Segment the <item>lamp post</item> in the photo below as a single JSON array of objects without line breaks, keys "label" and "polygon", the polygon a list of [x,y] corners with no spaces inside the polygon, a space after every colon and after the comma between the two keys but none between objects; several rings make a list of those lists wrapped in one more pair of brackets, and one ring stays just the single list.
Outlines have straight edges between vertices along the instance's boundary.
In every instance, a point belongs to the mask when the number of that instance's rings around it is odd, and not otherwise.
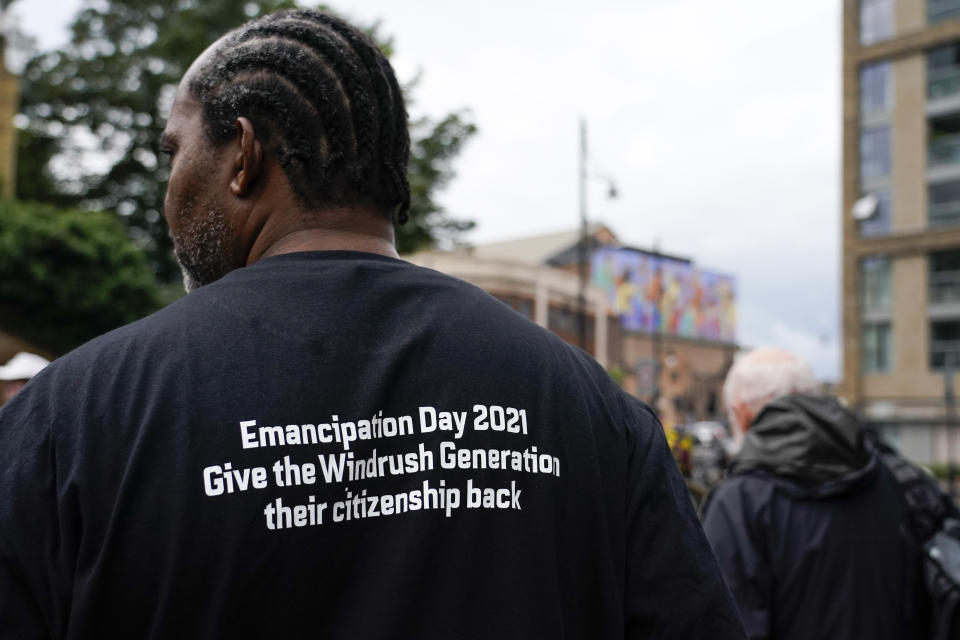
[{"label": "lamp post", "polygon": [[[659,288],[656,292],[656,298],[653,302],[656,306],[652,338],[653,372],[653,390],[651,396],[651,405],[655,413],[660,416],[659,401],[661,394],[661,363],[662,341],[661,327],[662,321],[661,315],[662,309],[663,286],[661,280]],[[659,248],[659,240],[654,240],[652,253],[654,278],[659,270],[662,278],[661,254]]]},{"label": "lamp post", "polygon": [[579,183],[580,236],[578,246],[578,271],[579,279],[578,302],[578,342],[581,349],[587,351],[586,302],[589,268],[587,264],[588,255],[587,246],[588,239],[587,216],[587,144],[586,121],[581,118],[580,123]]},{"label": "lamp post", "polygon": [[[590,269],[590,254],[588,246],[587,184],[589,177],[587,147],[587,128],[585,119],[581,118],[580,123],[579,166],[579,200],[580,230],[578,248],[578,269],[579,283],[577,304],[578,308],[577,320],[578,344],[583,350],[587,351],[587,334],[586,301]],[[608,183],[607,197],[611,199],[618,197],[616,185],[610,177],[596,176]],[[595,317],[595,323],[602,320]]]}]

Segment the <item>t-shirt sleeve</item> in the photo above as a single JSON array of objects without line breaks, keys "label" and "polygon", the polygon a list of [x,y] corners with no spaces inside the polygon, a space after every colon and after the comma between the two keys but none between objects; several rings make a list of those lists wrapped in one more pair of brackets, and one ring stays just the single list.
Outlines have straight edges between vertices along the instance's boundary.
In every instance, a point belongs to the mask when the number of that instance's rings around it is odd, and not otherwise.
[{"label": "t-shirt sleeve", "polygon": [[31,406],[26,389],[0,410],[0,638],[36,639],[56,637],[58,624],[57,604],[64,600],[66,582],[57,578],[56,562],[68,542],[60,538],[54,472],[56,458],[49,424],[43,424],[42,412]]},{"label": "t-shirt sleeve", "polygon": [[625,612],[627,638],[664,639],[674,638],[723,640],[744,638],[743,631],[732,600],[696,515],[690,495],[669,450],[659,421],[645,406],[635,403],[632,408],[639,428],[631,430],[631,456],[628,462],[628,490],[626,507],[627,549]]},{"label": "t-shirt sleeve", "polygon": [[751,524],[755,517],[746,513],[738,479],[733,479],[717,489],[705,508],[704,517],[704,530],[720,564],[725,579],[733,595],[748,637],[752,640],[764,640],[771,636],[771,606],[770,601],[772,590],[771,570],[759,538],[752,530]]}]

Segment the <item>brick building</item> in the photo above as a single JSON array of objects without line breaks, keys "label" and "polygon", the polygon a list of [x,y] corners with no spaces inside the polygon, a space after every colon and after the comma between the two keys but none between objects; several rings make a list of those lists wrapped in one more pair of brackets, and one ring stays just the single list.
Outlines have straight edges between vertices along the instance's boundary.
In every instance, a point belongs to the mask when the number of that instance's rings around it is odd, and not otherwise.
[{"label": "brick building", "polygon": [[579,232],[573,231],[530,237],[479,246],[454,252],[430,252],[406,256],[410,261],[452,275],[481,287],[525,316],[573,344],[584,347],[628,392],[657,405],[661,416],[666,424],[722,418],[722,384],[738,346],[731,340],[709,339],[667,331],[643,330],[627,326],[610,303],[611,293],[595,283],[587,286],[585,298],[586,345],[579,345],[579,257],[611,248],[689,266],[690,260],[623,246],[607,226],[595,225],[590,226],[586,253],[580,252]]}]

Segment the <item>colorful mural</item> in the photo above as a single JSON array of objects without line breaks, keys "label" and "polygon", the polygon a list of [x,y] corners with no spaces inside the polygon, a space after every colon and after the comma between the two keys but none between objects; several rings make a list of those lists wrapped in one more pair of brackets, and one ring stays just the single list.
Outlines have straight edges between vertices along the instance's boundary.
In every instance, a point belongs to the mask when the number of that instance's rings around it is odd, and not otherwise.
[{"label": "colorful mural", "polygon": [[649,255],[635,250],[603,248],[593,254],[591,269],[593,283],[608,292],[610,306],[621,318],[623,327],[628,330],[651,332],[656,331],[687,337],[729,342],[735,341],[735,281],[732,277],[701,270],[686,262]]}]

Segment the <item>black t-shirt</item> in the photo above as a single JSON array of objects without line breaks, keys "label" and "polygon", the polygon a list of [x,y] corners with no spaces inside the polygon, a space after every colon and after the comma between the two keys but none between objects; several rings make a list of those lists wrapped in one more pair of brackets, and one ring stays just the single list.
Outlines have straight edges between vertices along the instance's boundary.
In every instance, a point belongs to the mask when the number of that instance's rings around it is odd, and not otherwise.
[{"label": "black t-shirt", "polygon": [[694,638],[741,637],[740,624],[656,420],[647,407],[620,391],[595,362],[468,283],[394,259],[353,252],[312,252],[277,256],[238,270],[147,318],[100,337],[50,365],[0,412],[0,637],[35,638]]}]

